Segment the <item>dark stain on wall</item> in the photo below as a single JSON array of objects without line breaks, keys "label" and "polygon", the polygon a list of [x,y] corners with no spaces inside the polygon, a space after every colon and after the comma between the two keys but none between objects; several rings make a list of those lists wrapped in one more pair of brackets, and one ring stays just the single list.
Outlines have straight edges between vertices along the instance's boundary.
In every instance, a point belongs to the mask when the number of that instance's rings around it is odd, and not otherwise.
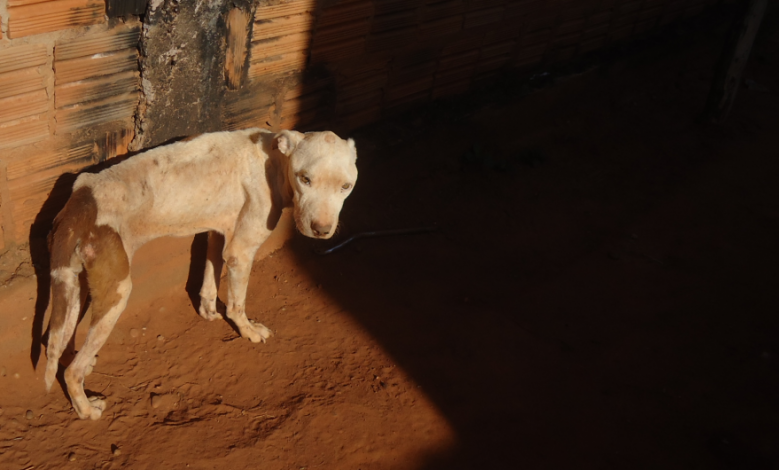
[{"label": "dark stain on wall", "polygon": [[226,87],[224,74],[225,60],[225,39],[227,31],[225,20],[229,9],[241,7],[251,11],[251,4],[247,1],[181,2],[173,0],[164,0],[158,5],[150,4],[144,22],[140,61],[143,95],[136,125],[136,137],[130,149],[148,148],[178,137],[220,130],[224,128],[221,117]]}]

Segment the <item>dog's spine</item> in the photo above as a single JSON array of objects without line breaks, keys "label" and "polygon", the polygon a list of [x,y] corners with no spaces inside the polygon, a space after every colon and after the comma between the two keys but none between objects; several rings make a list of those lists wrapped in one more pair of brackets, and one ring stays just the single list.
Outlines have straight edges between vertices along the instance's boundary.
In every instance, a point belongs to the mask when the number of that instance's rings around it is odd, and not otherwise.
[{"label": "dog's spine", "polygon": [[74,192],[62,210],[55,219],[49,238],[52,310],[50,315],[47,349],[47,363],[45,377],[46,390],[50,390],[58,372],[59,360],[75,331],[81,307],[80,283],[79,275],[83,269],[83,259],[80,248],[82,241],[86,239],[96,220],[97,208],[91,189],[87,187],[83,187]]}]

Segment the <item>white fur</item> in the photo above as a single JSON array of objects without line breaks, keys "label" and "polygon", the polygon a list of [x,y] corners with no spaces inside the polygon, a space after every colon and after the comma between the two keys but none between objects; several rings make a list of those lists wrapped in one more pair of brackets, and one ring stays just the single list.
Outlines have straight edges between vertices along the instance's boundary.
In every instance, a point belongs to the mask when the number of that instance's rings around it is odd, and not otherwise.
[{"label": "white fur", "polygon": [[47,352],[47,357],[55,359],[48,361],[44,378],[47,391],[49,392],[57,375],[59,359],[62,355],[69,338],[73,336],[77,324],[80,311],[80,288],[78,276],[79,272],[69,268],[60,268],[52,270],[51,275],[52,280],[64,283],[66,290],[65,296],[68,308],[62,329],[50,331]]},{"label": "white fur", "polygon": [[[97,225],[108,225],[119,233],[130,258],[139,247],[152,239],[164,236],[184,236],[211,230],[224,234],[229,245],[233,237],[247,238],[246,242],[259,247],[279,219],[269,220],[273,204],[285,207],[294,205],[298,229],[305,235],[314,237],[309,222],[321,218],[335,228],[343,201],[351,190],[341,190],[343,184],[354,184],[357,178],[356,153],[353,140],[343,140],[329,132],[303,134],[293,131],[282,131],[278,135],[262,129],[248,129],[239,131],[205,134],[190,141],[174,143],[142,153],[97,174],[81,174],[73,186],[74,191],[85,186],[91,188],[98,206]],[[296,175],[306,171],[314,177],[310,187],[303,186]],[[273,150],[275,140],[280,151]],[[256,144],[250,136],[258,136]]]}]

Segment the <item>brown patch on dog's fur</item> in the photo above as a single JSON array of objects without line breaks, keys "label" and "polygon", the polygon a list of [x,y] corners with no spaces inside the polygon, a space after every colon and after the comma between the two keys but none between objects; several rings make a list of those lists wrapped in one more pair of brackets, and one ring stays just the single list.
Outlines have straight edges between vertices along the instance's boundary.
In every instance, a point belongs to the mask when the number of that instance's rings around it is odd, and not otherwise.
[{"label": "brown patch on dog's fur", "polygon": [[255,144],[256,144],[260,141],[261,133],[259,132],[258,132],[251,134],[249,137],[251,141]]},{"label": "brown patch on dog's fur", "polygon": [[128,259],[119,234],[113,229],[107,226],[99,226],[91,229],[86,244],[81,246],[81,250],[91,249],[91,257],[82,256],[87,273],[87,278],[92,298],[92,312],[91,325],[95,325],[107,312],[121,300],[122,296],[117,290],[119,283],[129,276],[130,268]]}]

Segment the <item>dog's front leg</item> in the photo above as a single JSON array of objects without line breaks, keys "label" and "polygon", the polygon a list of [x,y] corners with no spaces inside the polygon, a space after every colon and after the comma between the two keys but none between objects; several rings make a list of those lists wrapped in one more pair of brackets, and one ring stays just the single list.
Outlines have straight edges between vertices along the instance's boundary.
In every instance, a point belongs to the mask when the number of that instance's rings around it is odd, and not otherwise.
[{"label": "dog's front leg", "polygon": [[223,260],[222,255],[224,244],[224,236],[219,233],[211,230],[208,234],[208,242],[206,260],[202,286],[200,292],[200,299],[199,314],[205,319],[212,321],[221,317],[217,310],[217,300],[219,283],[221,276]]},{"label": "dog's front leg", "polygon": [[239,243],[232,243],[225,251],[225,257],[227,268],[228,294],[227,316],[239,330],[242,337],[247,338],[255,343],[266,341],[273,333],[263,325],[248,319],[245,310],[245,300],[249,277],[254,257],[258,247],[254,245],[243,245]]}]

